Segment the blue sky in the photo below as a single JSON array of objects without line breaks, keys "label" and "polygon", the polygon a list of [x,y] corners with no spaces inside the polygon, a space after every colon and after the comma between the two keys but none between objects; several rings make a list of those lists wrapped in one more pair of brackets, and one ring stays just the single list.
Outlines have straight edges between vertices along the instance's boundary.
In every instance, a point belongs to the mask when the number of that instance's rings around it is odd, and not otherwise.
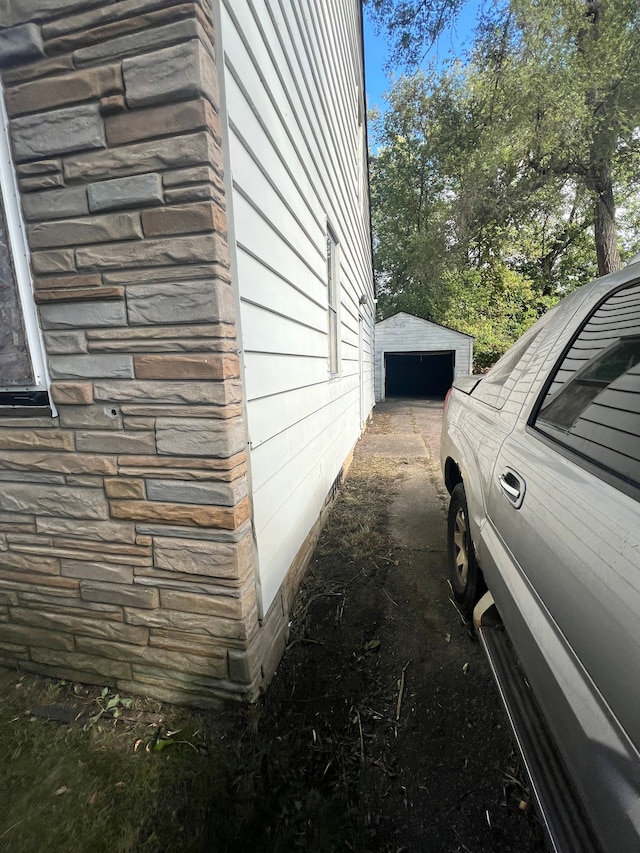
[{"label": "blue sky", "polygon": [[[384,107],[382,96],[390,87],[390,79],[384,67],[389,55],[384,34],[376,35],[375,30],[367,15],[367,6],[364,8],[365,66],[367,98],[368,109],[376,105]],[[448,59],[460,56],[470,41],[475,25],[478,10],[482,0],[468,0],[459,15],[456,24],[444,33],[425,58],[425,64],[434,59],[439,63],[443,63]]]}]

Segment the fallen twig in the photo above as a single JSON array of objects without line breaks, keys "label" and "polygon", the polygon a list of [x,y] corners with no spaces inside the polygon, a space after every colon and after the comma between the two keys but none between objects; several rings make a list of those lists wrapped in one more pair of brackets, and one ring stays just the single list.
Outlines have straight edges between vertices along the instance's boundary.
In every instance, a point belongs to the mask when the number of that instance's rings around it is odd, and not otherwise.
[{"label": "fallen twig", "polygon": [[364,764],[365,757],[364,754],[364,747],[363,732],[361,723],[361,719],[359,709],[356,708],[356,715],[359,731],[360,745],[361,763]]},{"label": "fallen twig", "polygon": [[409,661],[402,670],[400,679],[399,680],[399,692],[396,707],[396,720],[399,720],[400,716],[403,696],[405,683],[405,673],[410,661]]}]

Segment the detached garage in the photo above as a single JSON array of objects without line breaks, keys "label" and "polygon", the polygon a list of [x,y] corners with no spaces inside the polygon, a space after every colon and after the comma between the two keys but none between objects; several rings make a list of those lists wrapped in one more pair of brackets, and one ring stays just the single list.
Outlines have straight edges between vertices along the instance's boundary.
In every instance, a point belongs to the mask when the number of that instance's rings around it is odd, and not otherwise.
[{"label": "detached garage", "polygon": [[472,372],[474,338],[465,334],[403,312],[400,312],[376,324],[375,355],[375,392],[376,402],[389,397],[444,397],[455,376]]}]

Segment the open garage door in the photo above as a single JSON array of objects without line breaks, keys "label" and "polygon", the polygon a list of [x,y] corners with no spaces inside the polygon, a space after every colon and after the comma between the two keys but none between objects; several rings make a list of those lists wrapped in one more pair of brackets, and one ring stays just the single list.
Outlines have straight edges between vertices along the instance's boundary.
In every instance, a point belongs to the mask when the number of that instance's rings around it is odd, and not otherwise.
[{"label": "open garage door", "polygon": [[407,397],[411,398],[444,397],[452,383],[454,374],[455,351],[430,353],[426,352],[398,353],[385,353],[385,397]]}]

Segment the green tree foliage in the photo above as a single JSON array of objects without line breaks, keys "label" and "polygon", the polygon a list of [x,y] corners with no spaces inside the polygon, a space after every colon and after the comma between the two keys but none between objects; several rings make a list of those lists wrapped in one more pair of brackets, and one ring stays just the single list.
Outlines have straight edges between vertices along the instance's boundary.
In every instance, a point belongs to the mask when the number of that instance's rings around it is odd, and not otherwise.
[{"label": "green tree foliage", "polygon": [[[640,5],[634,0],[509,0],[482,15],[473,51],[466,64],[401,78],[389,94],[389,109],[371,121],[373,220],[380,310],[383,317],[401,309],[478,335],[476,351],[483,362],[500,353],[542,310],[564,293],[596,275],[618,269],[622,257],[638,250],[640,155]],[[374,17],[394,39],[395,56],[410,66],[458,10],[457,0],[434,3],[418,0],[368,0]]]}]

